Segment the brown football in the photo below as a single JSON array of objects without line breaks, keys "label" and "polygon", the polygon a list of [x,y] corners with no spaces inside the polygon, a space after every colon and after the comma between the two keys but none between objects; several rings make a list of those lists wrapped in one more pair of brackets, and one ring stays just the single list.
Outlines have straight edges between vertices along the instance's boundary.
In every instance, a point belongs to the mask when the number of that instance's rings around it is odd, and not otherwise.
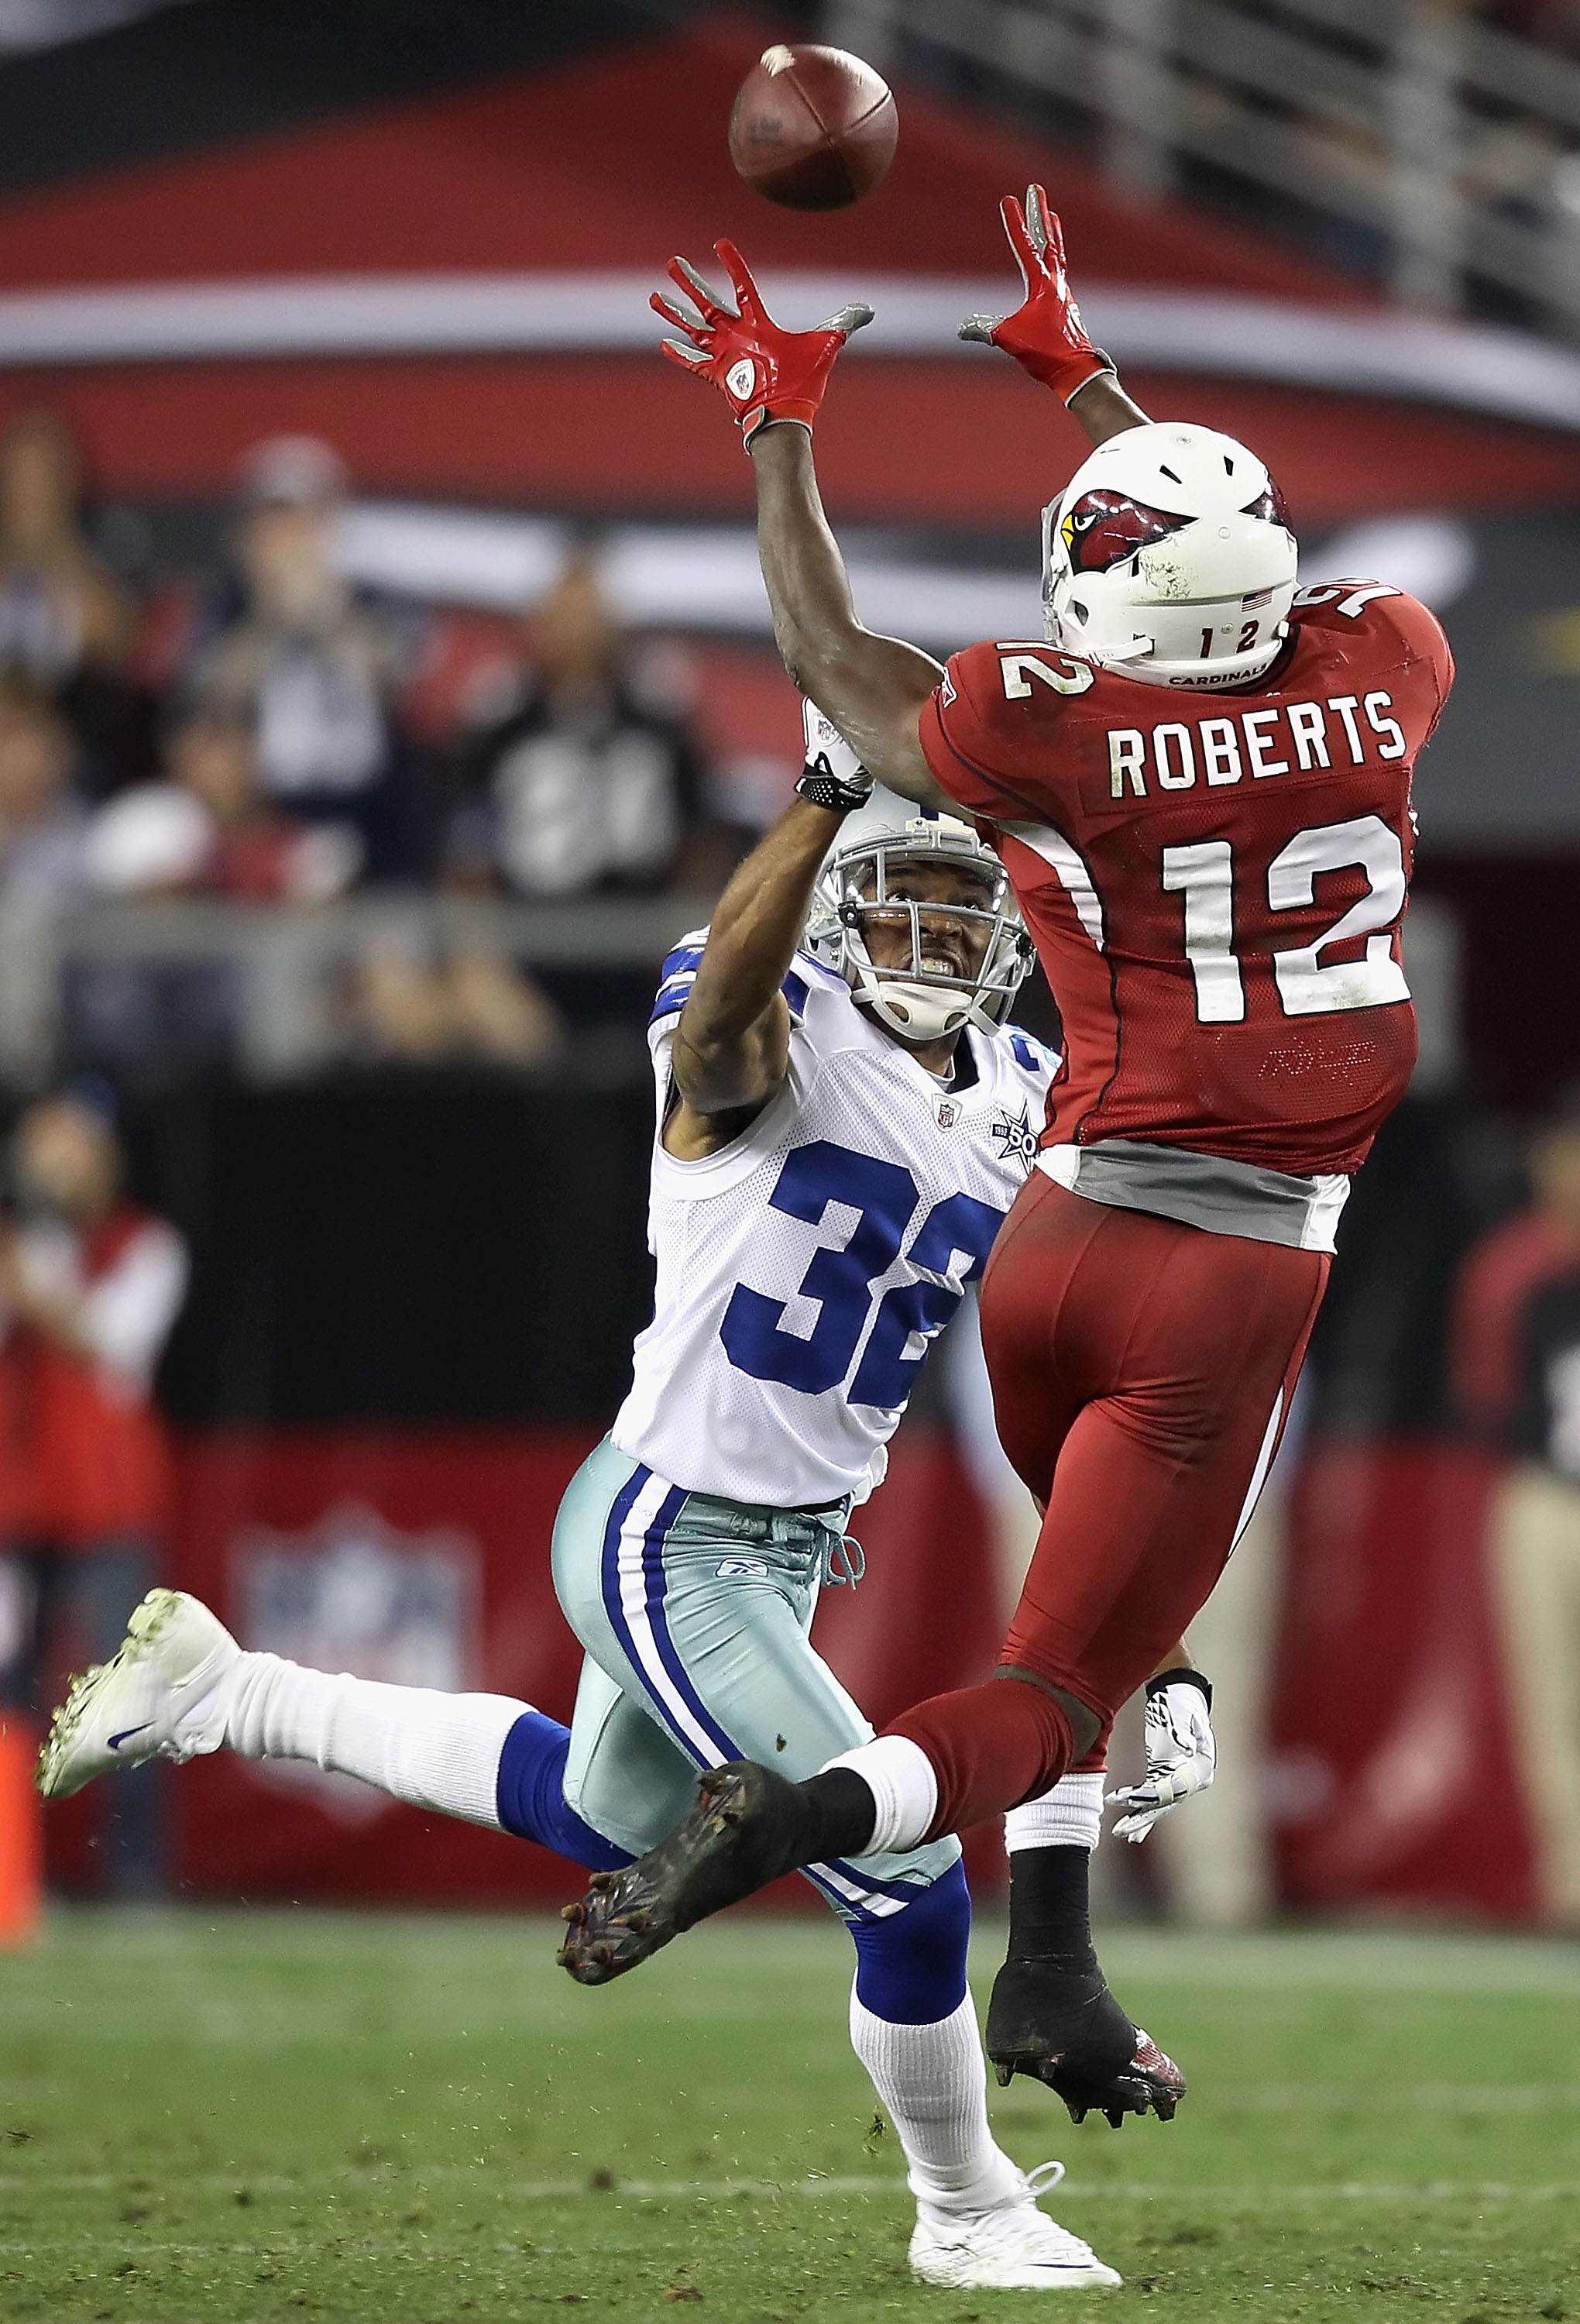
[{"label": "brown football", "polygon": [[734,102],[729,129],[730,153],[739,177],[769,199],[793,208],[817,212],[847,207],[871,192],[885,176],[894,157],[898,134],[897,112],[891,91],[881,77],[860,60],[841,50],[813,44],[778,45],[768,48],[742,84]]}]

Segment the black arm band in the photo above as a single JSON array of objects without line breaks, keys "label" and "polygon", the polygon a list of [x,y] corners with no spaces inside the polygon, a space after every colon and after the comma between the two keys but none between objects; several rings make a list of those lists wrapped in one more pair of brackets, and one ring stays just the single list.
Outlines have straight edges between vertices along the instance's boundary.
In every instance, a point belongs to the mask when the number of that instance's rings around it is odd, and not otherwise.
[{"label": "black arm band", "polygon": [[869,777],[861,785],[846,782],[822,766],[808,761],[795,787],[796,796],[820,807],[841,814],[855,811],[868,802],[873,786]]},{"label": "black arm band", "polygon": [[1179,1666],[1159,1674],[1146,1681],[1145,1692],[1148,1699],[1172,1684],[1182,1683],[1193,1684],[1203,1692],[1209,1714],[1212,1707],[1213,1692],[1211,1683],[1204,1674],[1188,1666]]}]

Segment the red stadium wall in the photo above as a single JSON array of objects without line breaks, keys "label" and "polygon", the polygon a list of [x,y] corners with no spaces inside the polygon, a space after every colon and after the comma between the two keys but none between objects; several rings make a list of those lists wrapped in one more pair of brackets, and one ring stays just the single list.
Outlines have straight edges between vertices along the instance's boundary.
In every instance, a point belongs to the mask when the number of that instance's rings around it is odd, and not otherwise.
[{"label": "red stadium wall", "polygon": [[[229,1433],[188,1440],[179,1450],[179,1520],[170,1578],[205,1597],[252,1644],[299,1647],[299,1658],[387,1676],[511,1693],[568,1719],[581,1656],[556,1604],[548,1566],[553,1515],[564,1487],[597,1437],[591,1430]],[[176,1877],[187,1893],[214,1897],[536,1904],[563,1902],[577,1886],[572,1870],[537,1848],[386,1802],[367,1788],[299,1768],[262,1767],[224,1756],[197,1763],[169,1784]],[[855,1521],[868,1563],[863,1587],[823,1593],[817,1642],[858,1699],[881,1721],[920,1696],[985,1675],[997,1642],[997,1587],[987,1563],[985,1527],[969,1479],[947,1439],[914,1431],[896,1445],[889,1481]],[[49,1819],[57,1869],[82,1868],[83,1812],[72,1803]],[[977,1877],[990,1881],[1003,1857],[989,1830]]]},{"label": "red stadium wall", "polygon": [[[1449,1446],[1396,1444],[1314,1446],[1294,1484],[1269,1756],[1279,1895],[1295,1912],[1394,1911],[1520,1920],[1534,1911],[1530,1849],[1507,1741],[1502,1682],[1483,1571],[1484,1519],[1497,1463]],[[563,1489],[595,1438],[592,1430],[228,1433],[190,1439],[180,1448],[180,1521],[170,1572],[214,1604],[246,1639],[334,1669],[515,1694],[568,1719],[581,1658],[554,1599],[547,1558],[554,1512]],[[197,1763],[168,1784],[177,1877],[187,1894],[218,1898],[546,1905],[574,1893],[574,1871],[538,1849],[389,1803],[359,1784],[220,1757]],[[842,1679],[879,1723],[917,1698],[981,1678],[995,1659],[997,1592],[980,1505],[949,1437],[913,1428],[897,1441],[888,1483],[855,1520],[868,1562],[861,1589],[824,1592],[816,1639]],[[51,1812],[51,1867],[73,1886],[91,1886],[83,1803]],[[995,1827],[981,1826],[969,1849],[974,1886],[992,1895],[1004,1863]],[[774,1893],[779,1905],[812,1900],[792,1882]]]},{"label": "red stadium wall", "polygon": [[[752,509],[752,473],[727,421],[692,383],[654,360],[613,355],[166,364],[6,374],[0,381],[0,421],[41,402],[64,411],[86,442],[97,486],[111,493],[181,499],[225,494],[249,445],[280,430],[318,434],[337,446],[363,489],[515,503],[606,516],[744,518]],[[1187,418],[1277,448],[1276,470],[1300,524],[1321,525],[1392,510],[1567,504],[1580,495],[1580,444],[1542,431],[1376,400],[1230,381],[1167,379],[1135,369],[1126,382],[1159,418]],[[1024,526],[1034,548],[1033,512],[1079,449],[1072,424],[1015,373],[893,359],[845,371],[819,429],[819,464],[828,501],[843,520]]]},{"label": "red stadium wall", "polygon": [[1295,1910],[1391,1909],[1525,1919],[1534,1911],[1531,1851],[1503,1714],[1503,1683],[1484,1571],[1487,1510],[1501,1464],[1486,1454],[1438,1443],[1322,1444],[1310,1449],[1295,1482],[1271,1738],[1280,1895]]},{"label": "red stadium wall", "polygon": [[[735,235],[757,265],[826,267],[857,288],[877,270],[1013,281],[996,214],[999,196],[1041,173],[1055,187],[1075,264],[1086,282],[1256,293],[1364,311],[1375,303],[1343,276],[1174,206],[1125,203],[1081,160],[905,88],[900,152],[881,199],[814,218],[768,206],[735,179],[719,131],[762,28],[728,23],[692,28],[540,72],[99,176],[0,202],[0,284],[6,290],[521,268],[659,270],[674,249],[703,257],[717,234]],[[81,430],[97,487],[112,493],[201,498],[227,492],[246,446],[280,429],[316,431],[339,446],[363,489],[488,498],[600,514],[743,514],[751,505],[750,469],[718,408],[657,359],[650,355],[105,364],[0,375],[0,421],[22,404],[58,404]],[[1159,417],[1189,416],[1270,447],[1300,522],[1319,525],[1396,508],[1546,506],[1580,493],[1580,447],[1572,436],[1392,401],[1226,380],[1156,378],[1136,369],[1128,383]],[[1021,525],[1069,465],[1077,432],[1008,365],[948,358],[844,369],[818,438],[829,503],[846,520]]]}]

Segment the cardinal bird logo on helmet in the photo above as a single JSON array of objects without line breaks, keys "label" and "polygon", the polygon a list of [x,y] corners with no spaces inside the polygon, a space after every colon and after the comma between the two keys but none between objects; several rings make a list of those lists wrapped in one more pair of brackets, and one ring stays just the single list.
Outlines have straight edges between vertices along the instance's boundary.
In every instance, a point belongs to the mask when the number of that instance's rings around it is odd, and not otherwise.
[{"label": "cardinal bird logo on helmet", "polygon": [[1153,508],[1115,493],[1092,490],[1065,512],[1061,529],[1072,569],[1079,571],[1101,571],[1134,555],[1142,548],[1182,529],[1194,519]]}]

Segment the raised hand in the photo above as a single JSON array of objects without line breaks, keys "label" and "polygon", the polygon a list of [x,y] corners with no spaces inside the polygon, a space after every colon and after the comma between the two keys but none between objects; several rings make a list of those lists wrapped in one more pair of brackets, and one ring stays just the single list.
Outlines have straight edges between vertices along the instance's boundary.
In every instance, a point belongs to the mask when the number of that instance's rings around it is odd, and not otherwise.
[{"label": "raised hand", "polygon": [[665,339],[661,346],[666,356],[713,383],[726,398],[748,444],[759,428],[773,421],[793,421],[812,429],[834,363],[850,334],[873,319],[871,307],[853,302],[813,331],[788,332],[769,318],[747,263],[732,244],[722,239],[713,246],[734,287],[736,309],[721,306],[704,278],[681,256],[672,260],[666,272],[680,290],[691,300],[693,312],[657,291],[650,299],[652,308],[691,343],[689,348]]},{"label": "raised hand", "polygon": [[1006,317],[970,315],[960,326],[959,337],[994,345],[1010,354],[1030,375],[1052,388],[1066,402],[1094,378],[1114,373],[1114,364],[1089,340],[1068,281],[1061,226],[1040,184],[1028,187],[1024,205],[1012,195],[999,206],[1005,229],[1023,278],[1024,296],[1021,306]]}]

